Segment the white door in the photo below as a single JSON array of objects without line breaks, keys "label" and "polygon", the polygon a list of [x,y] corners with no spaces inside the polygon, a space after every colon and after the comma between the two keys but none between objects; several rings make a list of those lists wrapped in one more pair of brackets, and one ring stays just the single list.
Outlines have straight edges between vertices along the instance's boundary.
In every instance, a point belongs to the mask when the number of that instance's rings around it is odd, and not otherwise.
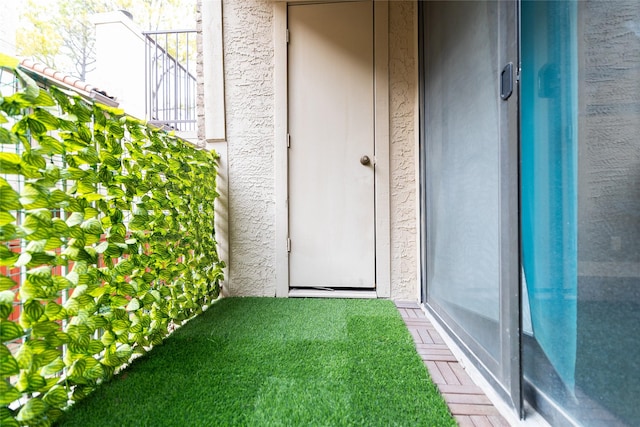
[{"label": "white door", "polygon": [[288,6],[288,25],[290,37],[288,49],[289,121],[290,144],[289,155],[289,234],[291,241],[289,263],[291,288],[317,287],[338,288],[375,288],[374,157],[374,96],[373,1],[294,5]]}]

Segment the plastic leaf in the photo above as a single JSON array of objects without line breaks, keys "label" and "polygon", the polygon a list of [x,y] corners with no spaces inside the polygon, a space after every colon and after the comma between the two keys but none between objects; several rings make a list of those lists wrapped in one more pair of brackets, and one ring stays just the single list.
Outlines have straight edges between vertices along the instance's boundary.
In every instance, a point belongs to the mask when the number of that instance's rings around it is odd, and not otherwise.
[{"label": "plastic leaf", "polygon": [[17,415],[16,419],[21,422],[28,422],[34,420],[42,415],[46,412],[47,408],[47,404],[39,398],[31,398],[20,410]]},{"label": "plastic leaf", "polygon": [[11,403],[20,397],[21,393],[14,387],[9,384],[6,380],[0,380],[0,405],[7,405]]},{"label": "plastic leaf", "polygon": [[4,320],[0,320],[0,341],[4,343],[5,342],[13,340],[19,338],[25,334],[24,330],[17,324],[11,321]]}]

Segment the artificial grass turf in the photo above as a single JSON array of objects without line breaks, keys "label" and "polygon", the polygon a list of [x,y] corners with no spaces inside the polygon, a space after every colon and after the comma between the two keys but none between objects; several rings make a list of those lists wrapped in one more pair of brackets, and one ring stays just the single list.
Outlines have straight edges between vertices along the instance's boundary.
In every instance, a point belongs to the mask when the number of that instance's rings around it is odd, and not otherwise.
[{"label": "artificial grass turf", "polygon": [[165,341],[85,399],[72,407],[58,425],[65,426],[208,426],[231,425],[262,426],[452,426],[456,425],[415,349],[414,343],[393,303],[387,300],[230,298],[219,301],[203,314],[179,329]]}]

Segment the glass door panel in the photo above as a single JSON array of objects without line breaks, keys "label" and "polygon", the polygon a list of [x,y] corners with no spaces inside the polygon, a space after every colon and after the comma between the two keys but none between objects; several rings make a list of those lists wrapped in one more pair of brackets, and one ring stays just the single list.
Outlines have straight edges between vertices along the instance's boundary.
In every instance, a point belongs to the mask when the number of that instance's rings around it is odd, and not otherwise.
[{"label": "glass door panel", "polygon": [[584,426],[636,426],[640,415],[640,363],[637,359],[640,349],[637,333],[640,323],[640,5],[636,0],[588,1],[522,1],[522,56],[521,165],[523,288],[523,371],[527,384],[525,396],[556,425],[567,424],[566,417]]},{"label": "glass door panel", "polygon": [[512,67],[504,67],[510,62],[516,63],[516,3],[505,1],[420,1],[422,24],[421,36],[423,113],[421,159],[423,195],[423,225],[426,230],[423,245],[427,304],[455,335],[491,381],[519,408],[519,336],[510,332],[518,330],[517,297],[510,301],[510,295],[518,295],[518,269],[509,267],[518,265],[517,235],[517,89],[508,94],[509,77],[516,77]]},{"label": "glass door panel", "polygon": [[485,350],[495,358],[499,358],[500,345],[499,338],[499,146],[500,137],[498,83],[499,67],[497,55],[497,2],[444,2],[426,6],[431,12],[427,26],[431,42],[429,46],[427,115],[428,171],[429,175],[427,216],[429,236],[428,282],[430,286],[430,299],[441,307],[462,326],[469,331]]}]

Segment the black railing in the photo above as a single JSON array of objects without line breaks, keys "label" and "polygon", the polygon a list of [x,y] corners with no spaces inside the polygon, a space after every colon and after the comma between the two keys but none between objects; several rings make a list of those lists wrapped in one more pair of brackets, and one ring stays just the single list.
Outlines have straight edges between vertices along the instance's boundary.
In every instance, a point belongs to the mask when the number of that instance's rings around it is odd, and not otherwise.
[{"label": "black railing", "polygon": [[195,131],[197,118],[196,111],[196,79],[195,74],[196,52],[196,30],[170,30],[168,31],[148,31],[143,33],[146,41],[145,66],[146,84],[146,118],[150,123],[166,129],[181,131]]}]

